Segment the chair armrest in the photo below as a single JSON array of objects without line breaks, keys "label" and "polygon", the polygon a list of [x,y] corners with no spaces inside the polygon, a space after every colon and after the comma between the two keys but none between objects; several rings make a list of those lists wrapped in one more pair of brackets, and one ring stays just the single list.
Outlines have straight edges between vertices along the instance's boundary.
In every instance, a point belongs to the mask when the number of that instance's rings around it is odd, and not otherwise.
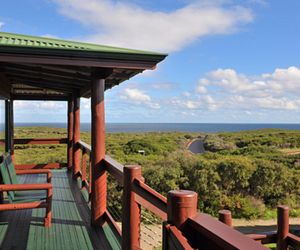
[{"label": "chair armrest", "polygon": [[52,175],[51,171],[46,169],[30,169],[26,170],[16,170],[16,174],[18,175],[29,174],[47,174],[47,183],[51,183],[51,179]]},{"label": "chair armrest", "polygon": [[52,190],[52,184],[48,183],[44,184],[6,184],[0,185],[0,191],[19,191],[36,190]]}]

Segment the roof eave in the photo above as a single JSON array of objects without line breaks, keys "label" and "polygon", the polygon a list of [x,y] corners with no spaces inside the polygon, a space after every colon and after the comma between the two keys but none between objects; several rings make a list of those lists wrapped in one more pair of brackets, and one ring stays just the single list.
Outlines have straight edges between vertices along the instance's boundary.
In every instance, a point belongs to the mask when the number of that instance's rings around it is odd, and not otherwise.
[{"label": "roof eave", "polygon": [[0,54],[5,54],[7,53],[17,55],[45,56],[54,57],[65,57],[77,59],[82,58],[80,59],[105,60],[131,61],[142,62],[148,62],[153,64],[157,64],[166,58],[168,54],[150,53],[131,53],[109,52],[103,52],[88,50],[83,50],[48,48],[21,47],[17,46],[6,46],[0,45]]}]

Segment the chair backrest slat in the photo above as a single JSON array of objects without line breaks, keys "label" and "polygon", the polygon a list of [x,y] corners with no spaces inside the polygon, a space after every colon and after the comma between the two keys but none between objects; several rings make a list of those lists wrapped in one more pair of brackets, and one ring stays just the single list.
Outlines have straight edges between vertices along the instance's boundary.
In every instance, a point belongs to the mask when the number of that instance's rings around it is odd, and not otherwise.
[{"label": "chair backrest slat", "polygon": [[6,161],[7,167],[9,172],[9,176],[10,174],[12,184],[19,184],[16,173],[14,165],[10,154],[8,153],[6,153],[4,158]]},{"label": "chair backrest slat", "polygon": [[[1,164],[0,165],[0,170],[2,177],[3,183],[6,184],[18,184],[16,172],[11,158],[10,154],[7,153],[3,155],[3,159]],[[7,192],[8,194],[9,202],[13,202],[13,201],[15,197],[15,191],[9,191]]]}]

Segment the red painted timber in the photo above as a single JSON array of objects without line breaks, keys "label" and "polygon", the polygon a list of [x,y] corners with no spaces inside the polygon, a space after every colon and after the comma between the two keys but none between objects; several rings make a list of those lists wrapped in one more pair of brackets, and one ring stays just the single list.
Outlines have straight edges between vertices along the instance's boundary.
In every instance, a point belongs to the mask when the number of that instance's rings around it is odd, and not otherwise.
[{"label": "red painted timber", "polygon": [[106,211],[107,195],[107,179],[104,159],[105,157],[105,120],[104,101],[105,79],[92,79],[91,100],[92,122],[92,143],[91,166],[91,179],[92,177],[91,186],[91,219],[92,225],[99,225],[103,223],[102,218]]},{"label": "red painted timber", "polygon": [[0,204],[0,211],[18,210],[28,209],[41,208],[47,208],[48,205],[47,202],[43,202],[42,201],[38,202],[23,203],[13,204]]},{"label": "red painted timber", "polygon": [[35,170],[29,169],[25,170],[16,170],[16,174],[18,175],[29,174],[46,174],[47,176],[47,183],[51,183],[52,174],[50,170],[42,169],[38,170],[40,169],[33,169]]},{"label": "red painted timber", "polygon": [[0,191],[19,191],[36,190],[45,190],[52,189],[52,184],[48,183],[44,183],[46,184],[1,184],[0,187]]},{"label": "red painted timber", "polygon": [[111,215],[108,210],[107,210],[105,214],[106,218],[106,221],[112,225],[115,229],[117,233],[118,233],[121,238],[122,234],[122,233],[119,226],[116,222]]},{"label": "red painted timber", "polygon": [[51,188],[52,189],[47,189],[47,194],[46,203],[47,201],[46,214],[44,220],[44,225],[45,227],[49,227],[51,226],[52,218],[52,201],[53,193],[53,189]]},{"label": "red painted timber", "polygon": [[256,241],[258,241],[262,244],[276,243],[277,239],[277,233],[271,232],[273,233],[257,234],[247,234],[246,236]]},{"label": "red painted timber", "polygon": [[140,249],[140,216],[141,212],[140,205],[136,202],[134,193],[133,188],[133,183],[135,179],[140,179],[142,175],[140,166],[125,166],[124,169],[124,185],[122,203],[122,249]]},{"label": "red painted timber", "polygon": [[232,227],[232,216],[230,211],[228,210],[220,210],[219,213],[219,221],[223,222],[224,224],[229,226]]},{"label": "red painted timber", "polygon": [[74,122],[73,141],[73,178],[76,179],[78,174],[80,170],[80,147],[79,149],[78,143],[80,139],[80,99],[79,97],[75,97],[74,100]]},{"label": "red painted timber", "polygon": [[278,206],[277,209],[277,250],[285,250],[288,248],[287,239],[289,232],[289,208],[286,206]]},{"label": "red painted timber", "polygon": [[86,171],[87,167],[87,153],[85,149],[83,149],[82,152],[82,187],[84,187],[87,181]]},{"label": "red painted timber", "polygon": [[84,149],[89,153],[91,153],[91,146],[88,144],[80,140],[78,144],[81,149],[83,150]]},{"label": "red painted timber", "polygon": [[135,193],[135,201],[147,209],[155,214],[159,217],[164,220],[167,220],[167,199],[163,196],[151,188],[142,181],[137,179],[135,179],[133,183],[133,190]]},{"label": "red painted timber", "polygon": [[168,193],[167,200],[167,217],[168,223],[169,223],[176,226],[176,227],[180,229],[187,220],[190,217],[194,217],[197,213],[197,200],[198,196],[195,192],[187,190],[173,190]]},{"label": "red painted timber", "polygon": [[[186,238],[183,236],[181,231],[180,231],[174,226],[168,224],[166,225],[165,226],[165,230],[168,232],[165,232],[169,235],[166,237],[170,237],[169,234],[172,234],[178,241],[181,245],[182,249],[188,250],[192,250],[193,249],[189,244]],[[164,249],[170,249],[167,242],[164,244],[168,245],[163,248]],[[165,233],[164,236],[166,236]],[[167,240],[166,238],[165,240]]]},{"label": "red painted timber", "polygon": [[[195,238],[198,235],[205,239],[205,241],[209,241],[214,243],[213,244],[217,247],[213,249],[236,250],[236,249],[251,250],[264,250],[268,249],[257,242],[244,235],[238,231],[225,225],[217,220],[208,215],[204,214],[199,214],[195,217],[187,219],[187,224],[186,226],[190,229],[194,229],[195,233]],[[194,247],[200,247],[199,245]],[[188,237],[188,235],[185,236]]]},{"label": "red painted timber", "polygon": [[288,236],[287,240],[289,245],[293,247],[298,250],[300,249],[300,237],[297,236],[289,233]]},{"label": "red painted timber", "polygon": [[73,132],[74,126],[73,122],[74,122],[73,112],[74,104],[73,100],[69,100],[68,103],[68,124],[68,132],[67,145],[68,143],[67,150],[67,166],[70,171],[72,169],[73,159],[72,161],[73,153]]},{"label": "red painted timber", "polygon": [[105,157],[105,161],[106,169],[119,183],[119,184],[123,185],[123,172],[124,166],[116,161],[117,160],[112,159],[110,156],[106,155]]},{"label": "red painted timber", "polygon": [[42,144],[40,145],[47,144],[66,144],[67,142],[67,138],[24,138],[26,139],[20,138],[16,138],[18,139],[14,139],[14,144],[38,144],[36,145]]},{"label": "red painted timber", "polygon": [[15,165],[15,169],[18,170],[36,169],[59,169],[67,166],[67,164],[65,163],[49,163],[45,164],[21,164]]}]

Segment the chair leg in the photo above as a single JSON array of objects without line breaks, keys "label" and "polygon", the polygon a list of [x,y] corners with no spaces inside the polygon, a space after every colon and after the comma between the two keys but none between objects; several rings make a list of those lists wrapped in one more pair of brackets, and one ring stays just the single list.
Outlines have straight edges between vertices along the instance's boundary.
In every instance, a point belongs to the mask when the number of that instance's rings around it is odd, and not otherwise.
[{"label": "chair leg", "polygon": [[47,227],[51,227],[52,217],[52,188],[47,190],[47,203],[46,214],[44,220],[44,226]]}]

